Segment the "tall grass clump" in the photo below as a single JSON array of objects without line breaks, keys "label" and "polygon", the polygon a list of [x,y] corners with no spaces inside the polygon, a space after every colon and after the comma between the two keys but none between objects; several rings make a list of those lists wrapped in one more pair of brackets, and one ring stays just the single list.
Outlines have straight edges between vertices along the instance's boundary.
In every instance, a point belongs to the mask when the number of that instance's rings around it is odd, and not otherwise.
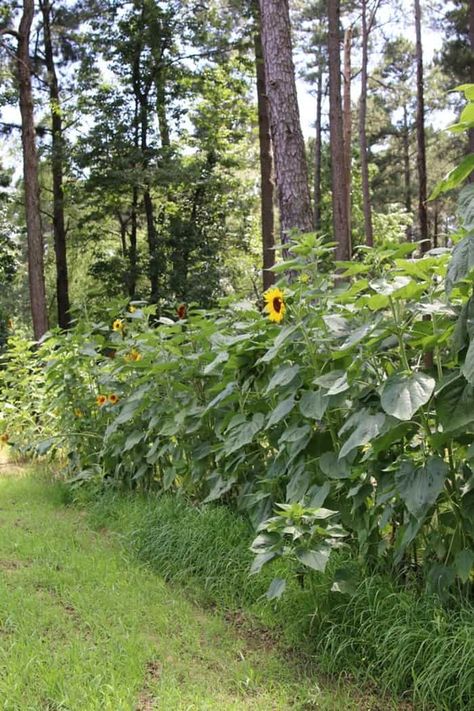
[{"label": "tall grass clump", "polygon": [[[277,560],[259,575],[248,575],[253,558],[249,547],[254,533],[249,522],[225,506],[195,506],[179,496],[126,496],[110,492],[91,501],[88,508],[93,526],[109,526],[121,537],[125,546],[170,582],[185,588],[194,598],[225,611],[242,612],[249,626],[259,624],[271,629],[275,637],[306,657],[310,656],[321,670],[333,675],[348,675],[363,683],[375,684],[380,691],[415,703],[415,709],[470,710],[474,696],[474,636],[474,607],[467,602],[462,603],[453,599],[443,605],[437,595],[419,595],[418,591],[397,584],[384,574],[367,576],[347,594],[332,591],[335,569],[342,565],[356,569],[359,565],[345,553],[339,551],[324,573],[311,572],[302,577],[291,561]],[[288,576],[289,582],[285,594],[278,600],[268,600],[265,594],[271,580],[278,575]]]}]

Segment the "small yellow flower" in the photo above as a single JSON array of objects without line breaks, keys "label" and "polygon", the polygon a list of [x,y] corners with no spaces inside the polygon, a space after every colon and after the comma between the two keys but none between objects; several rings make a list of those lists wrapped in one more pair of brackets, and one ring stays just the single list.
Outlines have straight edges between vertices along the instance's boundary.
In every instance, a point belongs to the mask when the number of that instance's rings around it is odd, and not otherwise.
[{"label": "small yellow flower", "polygon": [[74,414],[76,418],[78,418],[83,417],[83,413],[80,408],[75,408],[74,410]]},{"label": "small yellow flower", "polygon": [[137,310],[135,306],[131,305],[130,305],[128,309],[129,313],[131,313],[132,314],[136,312],[136,310]]},{"label": "small yellow flower", "polygon": [[2,443],[6,443],[9,441],[9,437],[8,433],[2,433],[4,434],[0,435],[0,440]]},{"label": "small yellow flower", "polygon": [[124,329],[124,325],[123,320],[119,319],[117,319],[113,322],[112,327],[113,331],[118,332],[122,332]]},{"label": "small yellow flower", "polygon": [[277,287],[273,287],[264,294],[265,305],[264,309],[267,313],[270,321],[277,322],[277,323],[281,322],[284,316],[286,309],[283,292]]},{"label": "small yellow flower", "polygon": [[107,396],[103,395],[104,394],[99,394],[96,399],[96,404],[100,407],[102,407],[107,401]]},{"label": "small yellow flower", "polygon": [[310,278],[308,274],[306,273],[302,273],[299,277],[299,279],[300,283],[304,284],[308,283]]},{"label": "small yellow flower", "polygon": [[119,398],[117,394],[113,393],[114,394],[110,394],[108,398],[109,402],[113,405],[117,404],[117,403],[119,400]]},{"label": "small yellow flower", "polygon": [[134,348],[131,351],[124,356],[125,360],[130,361],[137,361],[141,360],[142,356],[138,350]]}]

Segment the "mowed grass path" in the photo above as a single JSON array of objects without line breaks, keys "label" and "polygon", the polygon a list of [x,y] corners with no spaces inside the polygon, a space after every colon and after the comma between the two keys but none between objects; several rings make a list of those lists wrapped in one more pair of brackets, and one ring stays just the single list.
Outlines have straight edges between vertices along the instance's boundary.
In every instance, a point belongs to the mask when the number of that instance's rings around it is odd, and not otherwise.
[{"label": "mowed grass path", "polygon": [[300,675],[274,647],[240,637],[222,618],[197,607],[176,588],[170,587],[145,567],[129,557],[112,534],[92,530],[79,510],[63,505],[61,488],[33,475],[0,475],[0,708],[7,710],[129,711],[216,709],[224,711],[235,709],[366,709],[374,707],[352,698],[349,690],[319,689],[317,681]]}]

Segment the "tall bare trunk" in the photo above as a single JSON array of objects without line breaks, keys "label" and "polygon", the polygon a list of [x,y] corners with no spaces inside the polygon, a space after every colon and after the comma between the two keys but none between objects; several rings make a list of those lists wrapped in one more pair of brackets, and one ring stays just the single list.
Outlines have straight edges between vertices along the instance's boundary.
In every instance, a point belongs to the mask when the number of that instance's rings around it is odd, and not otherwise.
[{"label": "tall bare trunk", "polygon": [[45,56],[49,90],[52,132],[52,171],[53,193],[53,226],[56,269],[56,284],[58,324],[62,329],[70,328],[70,311],[65,222],[64,213],[63,170],[64,143],[61,108],[59,87],[54,60],[51,33],[51,6],[49,0],[41,0],[40,7],[42,12]]},{"label": "tall bare trunk", "polygon": [[336,260],[349,260],[351,256],[351,244],[347,218],[348,213],[343,127],[341,99],[340,32],[340,0],[328,0],[328,43],[330,94],[330,132],[331,154],[332,200],[334,237],[337,244],[336,251]]},{"label": "tall bare trunk", "polygon": [[271,146],[271,138],[269,106],[266,88],[266,84],[261,37],[260,31],[257,29],[254,36],[254,41],[256,68],[259,133],[260,161],[261,187],[261,218],[262,240],[263,270],[263,289],[267,289],[274,283],[275,279],[273,272],[269,271],[275,262],[275,255],[274,248],[275,244],[274,235],[273,186],[272,178],[273,166],[273,160]]},{"label": "tall bare trunk", "polygon": [[270,106],[271,129],[279,203],[282,242],[287,242],[292,228],[308,233],[313,227],[304,140],[301,129],[296,89],[294,65],[292,56],[291,31],[288,0],[260,0],[262,27],[262,42],[268,95]]},{"label": "tall bare trunk", "polygon": [[430,249],[430,244],[428,238],[428,226],[426,202],[427,198],[426,157],[424,119],[424,89],[423,60],[421,36],[421,15],[420,0],[415,0],[416,55],[417,79],[417,110],[416,119],[417,141],[417,163],[419,188],[418,211],[421,246],[421,252],[424,253]]},{"label": "tall bare trunk", "polygon": [[316,103],[316,126],[315,145],[314,168],[314,229],[319,233],[322,227],[321,214],[321,197],[322,193],[321,189],[322,159],[322,105],[323,83],[323,72],[320,66],[318,75]]},{"label": "tall bare trunk", "polygon": [[40,193],[38,175],[38,163],[36,147],[29,50],[30,31],[34,15],[34,0],[23,0],[23,11],[18,32],[18,42],[16,62],[19,86],[19,100],[21,116],[25,202],[28,245],[28,268],[30,300],[34,335],[36,339],[40,339],[48,329],[44,274],[44,251],[40,209]]},{"label": "tall bare trunk", "polygon": [[374,241],[373,236],[373,229],[368,162],[368,151],[366,127],[367,115],[367,93],[368,71],[368,48],[369,30],[367,16],[367,0],[362,0],[362,54],[361,77],[361,89],[359,107],[359,136],[362,190],[363,203],[364,223],[366,242],[367,246],[373,246]]},{"label": "tall bare trunk", "polygon": [[351,173],[352,151],[352,123],[351,100],[351,57],[352,29],[347,27],[344,37],[343,89],[343,133],[344,137],[345,169],[346,203],[347,209],[347,221],[349,236],[351,233]]}]

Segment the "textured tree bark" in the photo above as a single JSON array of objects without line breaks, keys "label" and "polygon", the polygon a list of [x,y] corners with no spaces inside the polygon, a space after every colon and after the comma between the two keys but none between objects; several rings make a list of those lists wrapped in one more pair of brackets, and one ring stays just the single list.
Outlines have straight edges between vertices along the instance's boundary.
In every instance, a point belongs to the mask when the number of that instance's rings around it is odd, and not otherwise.
[{"label": "textured tree bark", "polygon": [[315,146],[314,169],[314,227],[315,231],[320,232],[322,227],[321,216],[321,185],[322,163],[322,106],[323,84],[323,74],[321,66],[318,74],[316,104],[316,125]]},{"label": "textured tree bark", "polygon": [[412,209],[411,180],[410,153],[409,137],[410,129],[408,119],[408,113],[406,105],[403,108],[403,132],[402,136],[403,146],[404,180],[405,204],[406,211],[410,213]]},{"label": "textured tree bark", "polygon": [[53,226],[56,267],[56,284],[58,324],[63,329],[68,329],[70,325],[70,310],[65,221],[64,214],[63,169],[63,149],[64,145],[61,108],[59,87],[54,60],[51,33],[51,5],[49,0],[41,0],[40,5],[43,18],[43,26],[45,57],[49,88],[52,132],[52,171],[53,193]]},{"label": "textured tree bark", "polygon": [[[262,231],[263,279],[263,290],[267,290],[275,281],[275,276],[270,269],[275,264],[274,213],[273,204],[274,200],[272,175],[273,171],[273,159],[272,154],[269,106],[266,88],[266,83],[261,36],[258,26],[254,36],[254,42],[256,69],[259,134],[261,189],[261,227]],[[260,22],[259,16],[255,21]]]},{"label": "textured tree bark", "polygon": [[344,143],[341,100],[340,33],[340,0],[328,0],[328,43],[329,65],[330,99],[330,133],[333,222],[334,237],[337,244],[336,249],[336,260],[349,260],[351,256],[351,245],[347,219],[348,214]]},{"label": "textured tree bark", "polygon": [[352,28],[347,28],[344,35],[343,94],[343,133],[344,137],[345,171],[346,202],[347,210],[347,222],[349,235],[351,235],[351,179],[352,145],[352,123],[351,100],[351,58]]},{"label": "textured tree bark", "polygon": [[417,78],[417,109],[416,118],[417,140],[417,163],[419,188],[418,211],[421,246],[420,247],[422,254],[430,249],[430,245],[428,233],[428,224],[426,203],[427,195],[426,158],[424,121],[424,90],[423,61],[421,35],[421,15],[420,0],[415,0],[416,56]]},{"label": "textured tree bark", "polygon": [[44,253],[42,229],[40,211],[40,193],[38,175],[38,163],[36,147],[29,51],[29,44],[31,27],[34,15],[34,0],[23,0],[23,11],[19,26],[16,64],[19,86],[19,100],[21,116],[25,202],[28,246],[28,269],[30,300],[34,335],[38,341],[48,329],[44,274]]},{"label": "textured tree bark", "polygon": [[367,0],[362,0],[362,38],[361,90],[359,106],[359,139],[363,203],[364,225],[367,246],[374,246],[371,201],[368,164],[368,150],[366,129],[367,111],[367,92],[368,70],[368,48],[369,30],[367,16]]},{"label": "textured tree bark", "polygon": [[280,213],[281,238],[283,243],[287,242],[292,228],[308,233],[313,227],[304,140],[301,129],[296,88],[294,66],[292,56],[291,32],[288,0],[260,0],[262,27],[262,41],[267,89],[270,106],[271,130]]},{"label": "textured tree bark", "polygon": [[[134,94],[138,104],[138,121],[140,137],[141,163],[142,171],[146,172],[148,165],[148,119],[150,82],[143,87],[140,68],[140,57],[142,48],[138,46],[132,69],[132,81]],[[158,240],[156,230],[153,205],[148,181],[145,175],[143,194],[143,200],[147,230],[147,240],[149,252],[149,263],[150,299],[152,303],[157,303],[159,295],[159,284],[160,262],[158,252]]]}]

